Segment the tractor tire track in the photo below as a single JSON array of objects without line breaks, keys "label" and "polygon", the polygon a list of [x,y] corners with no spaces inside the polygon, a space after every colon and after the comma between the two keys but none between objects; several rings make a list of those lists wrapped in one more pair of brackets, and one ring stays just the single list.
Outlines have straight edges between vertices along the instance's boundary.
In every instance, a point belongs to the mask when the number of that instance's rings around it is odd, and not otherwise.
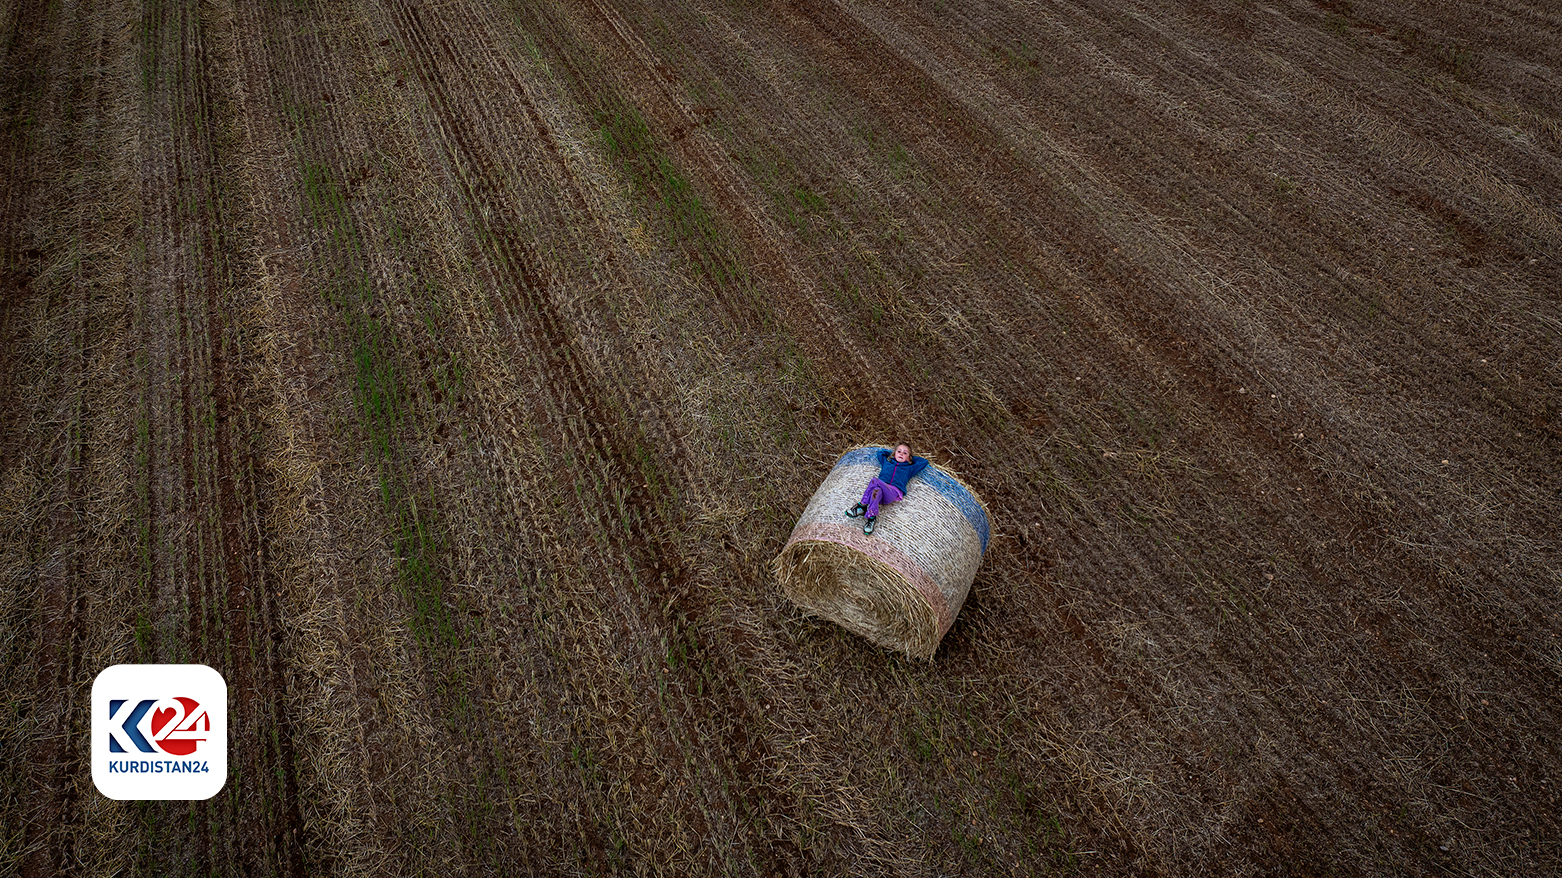
[{"label": "tractor tire track", "polygon": [[5,678],[17,685],[0,732],[0,748],[22,765],[1,812],[9,865],[24,875],[53,875],[68,866],[69,841],[97,809],[82,783],[87,698],[93,667],[91,563],[103,552],[104,530],[93,515],[101,498],[94,441],[117,413],[113,381],[105,379],[99,357],[114,347],[105,336],[123,318],[109,283],[115,261],[94,245],[114,213],[112,204],[96,215],[53,213],[55,198],[81,199],[114,177],[112,142],[94,112],[112,100],[114,82],[95,79],[82,67],[110,63],[114,47],[102,41],[109,27],[92,3],[18,8],[7,26],[4,65],[5,154],[10,161],[0,204],[0,328],[8,341],[0,358],[0,398],[14,399],[0,432],[0,462],[29,494],[21,508],[8,507],[0,524],[7,557],[21,563],[6,570],[7,605],[33,604],[30,611],[5,615]]},{"label": "tractor tire track", "polygon": [[258,369],[240,320],[250,304],[233,296],[246,286],[242,256],[231,232],[247,225],[227,184],[238,161],[234,140],[234,57],[222,48],[232,39],[233,9],[158,4],[141,28],[145,119],[142,130],[143,228],[151,241],[137,284],[145,298],[142,347],[147,525],[143,532],[148,611],[156,620],[182,614],[184,635],[163,643],[176,629],[154,622],[150,648],[164,660],[183,655],[219,668],[231,686],[230,723],[245,746],[233,748],[230,772],[249,794],[230,793],[223,839],[244,839],[233,846],[213,842],[214,819],[202,822],[189,851],[168,851],[179,860],[201,862],[257,860],[282,873],[303,874],[300,814],[295,776],[294,723],[287,703],[282,622],[268,575],[270,543],[260,523],[267,517],[268,491],[258,467],[260,427],[254,413],[267,405],[264,392],[254,392]]},{"label": "tractor tire track", "polygon": [[[260,284],[271,368],[278,402],[266,419],[289,434],[270,466],[287,488],[285,506],[260,527],[280,525],[286,538],[278,564],[289,570],[335,571],[270,602],[274,613],[305,618],[314,637],[277,637],[276,650],[294,649],[300,666],[283,670],[328,693],[345,690],[330,700],[344,707],[347,721],[326,709],[310,709],[297,732],[317,752],[306,762],[317,837],[294,831],[284,838],[306,863],[317,859],[348,870],[383,869],[387,862],[439,862],[458,848],[446,820],[434,815],[448,789],[413,791],[428,778],[461,776],[452,760],[421,760],[414,772],[403,758],[409,737],[430,726],[429,698],[441,676],[412,681],[388,650],[405,634],[405,608],[396,622],[386,615],[384,568],[362,563],[381,554],[392,528],[386,508],[364,509],[357,500],[366,476],[325,465],[341,445],[331,427],[336,403],[321,389],[354,381],[343,368],[324,365],[329,351],[350,363],[357,317],[341,310],[347,302],[311,296],[290,278],[310,277],[322,292],[368,278],[369,264],[355,203],[330,203],[332,188],[357,178],[354,160],[370,139],[332,104],[353,94],[330,49],[343,30],[323,7],[275,6],[243,10],[238,29],[241,111],[255,151],[248,159],[259,239],[257,258],[269,276]],[[289,754],[288,784],[300,783],[297,756]],[[402,829],[411,823],[421,830],[410,838]],[[279,162],[293,174],[267,170]],[[347,412],[350,424],[363,414]]]}]

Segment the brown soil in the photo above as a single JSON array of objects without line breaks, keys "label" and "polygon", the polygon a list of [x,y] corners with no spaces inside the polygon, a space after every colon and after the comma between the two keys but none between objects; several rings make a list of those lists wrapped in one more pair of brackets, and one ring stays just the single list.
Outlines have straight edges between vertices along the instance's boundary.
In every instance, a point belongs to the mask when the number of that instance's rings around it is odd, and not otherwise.
[{"label": "brown soil", "polygon": [[[1562,872],[1557,691],[1562,679],[1562,16],[1542,3],[1016,3],[1011,0],[592,0],[585,2],[354,0],[69,0],[0,10],[0,533],[0,873],[393,874],[1547,875]],[[995,510],[995,533],[970,598],[932,663],[911,663],[787,605],[768,571],[798,513],[840,449],[901,438],[963,473]],[[117,662],[204,662],[230,682],[230,779],[208,802],[112,802],[91,786],[87,700],[96,673]]]}]

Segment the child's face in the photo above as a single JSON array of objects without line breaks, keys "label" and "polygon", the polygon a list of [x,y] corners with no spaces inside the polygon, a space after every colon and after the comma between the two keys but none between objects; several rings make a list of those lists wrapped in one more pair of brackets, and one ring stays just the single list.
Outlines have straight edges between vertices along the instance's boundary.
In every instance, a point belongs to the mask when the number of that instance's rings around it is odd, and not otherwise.
[{"label": "child's face", "polygon": [[900,463],[906,463],[910,461],[911,455],[909,447],[903,444],[896,447],[894,451],[894,459]]}]

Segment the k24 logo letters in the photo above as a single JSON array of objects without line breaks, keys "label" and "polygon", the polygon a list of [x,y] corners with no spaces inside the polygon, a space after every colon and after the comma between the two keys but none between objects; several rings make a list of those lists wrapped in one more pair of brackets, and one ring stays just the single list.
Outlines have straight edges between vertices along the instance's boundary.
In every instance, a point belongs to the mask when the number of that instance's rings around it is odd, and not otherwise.
[{"label": "k24 logo letters", "polygon": [[94,683],[92,699],[92,767],[95,786],[107,797],[122,800],[206,799],[219,792],[226,780],[227,744],[227,688],[220,673],[205,665],[116,665],[101,672]]}]

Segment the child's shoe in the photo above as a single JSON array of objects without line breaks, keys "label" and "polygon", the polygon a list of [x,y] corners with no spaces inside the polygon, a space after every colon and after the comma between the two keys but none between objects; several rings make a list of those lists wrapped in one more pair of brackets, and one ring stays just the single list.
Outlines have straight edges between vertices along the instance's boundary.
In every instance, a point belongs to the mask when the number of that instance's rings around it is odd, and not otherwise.
[{"label": "child's shoe", "polygon": [[868,517],[865,522],[863,529],[863,533],[866,535],[871,535],[874,530],[875,517]]},{"label": "child's shoe", "polygon": [[859,503],[844,512],[845,516],[851,518],[859,517],[865,514],[866,508],[863,504]]}]

